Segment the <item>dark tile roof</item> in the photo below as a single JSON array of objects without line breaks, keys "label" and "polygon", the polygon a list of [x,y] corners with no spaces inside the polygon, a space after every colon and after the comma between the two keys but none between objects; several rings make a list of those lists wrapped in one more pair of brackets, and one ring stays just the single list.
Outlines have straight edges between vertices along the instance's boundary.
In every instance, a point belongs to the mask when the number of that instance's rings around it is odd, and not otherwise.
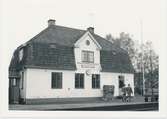
[{"label": "dark tile roof", "polygon": [[[86,32],[86,30],[82,30],[71,28],[55,25],[51,25],[53,26],[48,27],[41,32],[37,35],[27,42],[25,46],[21,46],[16,49],[13,55],[9,68],[9,76],[13,76],[11,72],[15,71],[15,75],[23,66],[26,67],[47,68],[51,69],[64,70],[74,70],[76,69],[74,53],[74,50],[73,50],[75,42]],[[116,72],[133,73],[133,68],[127,52],[120,48],[115,46],[115,45],[96,34],[92,33],[91,33],[93,36],[97,41],[102,48],[100,52],[101,60],[102,71],[107,72]],[[23,59],[20,63],[18,57],[18,51],[22,48],[24,48],[24,55]]]},{"label": "dark tile roof", "polygon": [[129,58],[126,53],[118,52],[105,51],[101,51],[100,54],[101,59],[100,60],[103,73],[104,72],[112,72],[127,73],[133,73],[134,71],[134,70]]},{"label": "dark tile roof", "polygon": [[74,70],[76,69],[75,62],[74,52],[72,47],[62,46],[61,44],[61,46],[57,44],[53,44],[37,43],[33,43],[32,45],[33,51],[31,55],[32,55],[31,61],[30,59],[29,62],[26,63],[27,66],[34,67],[40,67],[51,68],[61,70]]}]

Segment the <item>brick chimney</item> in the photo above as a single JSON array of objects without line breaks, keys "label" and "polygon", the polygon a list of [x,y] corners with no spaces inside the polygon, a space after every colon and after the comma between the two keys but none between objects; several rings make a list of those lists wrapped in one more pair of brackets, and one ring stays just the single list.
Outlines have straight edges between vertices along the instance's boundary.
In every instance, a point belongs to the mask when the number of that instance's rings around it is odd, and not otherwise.
[{"label": "brick chimney", "polygon": [[55,25],[55,21],[57,21],[53,19],[49,19],[48,22],[48,27],[51,26]]},{"label": "brick chimney", "polygon": [[92,27],[88,27],[87,29],[90,33],[94,33],[94,28]]}]

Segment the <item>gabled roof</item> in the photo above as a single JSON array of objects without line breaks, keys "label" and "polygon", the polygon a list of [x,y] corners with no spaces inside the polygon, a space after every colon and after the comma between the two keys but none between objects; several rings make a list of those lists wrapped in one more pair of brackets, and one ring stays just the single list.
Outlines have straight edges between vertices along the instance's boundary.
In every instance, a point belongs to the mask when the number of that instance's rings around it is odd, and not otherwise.
[{"label": "gabled roof", "polygon": [[88,30],[82,37],[75,42],[74,46],[77,47],[78,47],[78,46],[82,40],[84,40],[86,36],[89,36],[91,40],[92,40],[99,50],[103,49],[102,48],[92,35]]},{"label": "gabled roof", "polygon": [[[18,71],[23,67],[27,67],[46,68],[51,68],[61,70],[74,70],[76,69],[74,51],[73,52],[74,44],[88,31],[86,30],[82,30],[71,28],[55,25],[53,25],[48,27],[34,37],[30,40],[23,46],[19,47],[16,49],[12,59],[9,67],[9,71]],[[92,33],[91,34],[97,42],[101,47],[100,54],[101,58],[102,71],[112,72],[116,72],[133,73],[133,68],[127,52],[120,48],[115,46],[115,45],[103,38],[96,34]],[[18,55],[19,50],[23,47],[24,47],[24,56],[23,61],[19,62]]]}]

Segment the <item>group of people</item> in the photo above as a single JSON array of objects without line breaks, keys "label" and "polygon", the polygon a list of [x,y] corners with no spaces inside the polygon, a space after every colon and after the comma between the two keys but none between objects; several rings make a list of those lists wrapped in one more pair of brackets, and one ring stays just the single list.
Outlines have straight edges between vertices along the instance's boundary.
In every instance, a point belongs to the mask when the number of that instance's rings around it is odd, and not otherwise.
[{"label": "group of people", "polygon": [[126,86],[125,88],[125,84],[122,88],[122,101],[125,102],[131,102],[131,96],[133,93],[133,91],[129,83],[127,88]]}]

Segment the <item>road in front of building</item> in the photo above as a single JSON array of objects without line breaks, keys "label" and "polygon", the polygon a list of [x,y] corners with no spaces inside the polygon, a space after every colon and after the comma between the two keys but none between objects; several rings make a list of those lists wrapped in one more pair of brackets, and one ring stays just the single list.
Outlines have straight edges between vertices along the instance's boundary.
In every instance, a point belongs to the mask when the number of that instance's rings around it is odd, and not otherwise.
[{"label": "road in front of building", "polygon": [[70,103],[66,102],[58,104],[42,104],[24,105],[17,104],[11,105],[9,105],[9,110],[41,110],[58,111],[69,111],[67,110],[74,111],[149,111],[158,110],[158,105],[157,101],[156,103],[147,102],[149,103],[144,102],[144,97],[138,96],[133,98],[132,102],[123,102],[119,99],[114,99],[114,101],[107,102],[101,101],[90,102],[86,102]]}]

